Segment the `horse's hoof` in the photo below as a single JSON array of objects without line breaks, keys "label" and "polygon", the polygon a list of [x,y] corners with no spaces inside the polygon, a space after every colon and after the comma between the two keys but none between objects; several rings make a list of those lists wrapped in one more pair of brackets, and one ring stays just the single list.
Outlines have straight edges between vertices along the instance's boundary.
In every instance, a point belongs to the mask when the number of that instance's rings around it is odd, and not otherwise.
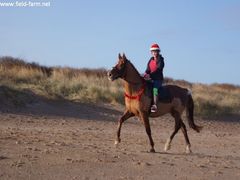
[{"label": "horse's hoof", "polygon": [[116,148],[117,147],[118,147],[119,142],[120,144],[120,138],[119,140],[115,140],[114,144]]},{"label": "horse's hoof", "polygon": [[166,153],[169,149],[170,151],[171,145],[167,143],[168,144],[165,144],[164,150]]},{"label": "horse's hoof", "polygon": [[190,148],[190,145],[187,145],[186,148],[186,152],[185,150],[186,154],[191,154],[192,152]]},{"label": "horse's hoof", "polygon": [[150,149],[150,153],[155,153],[155,149]]},{"label": "horse's hoof", "polygon": [[170,138],[168,139],[167,140],[165,144],[164,149],[165,152],[169,150],[170,150],[171,146],[171,142]]},{"label": "horse's hoof", "polygon": [[186,154],[191,154],[192,152],[189,148],[187,151],[186,149]]}]

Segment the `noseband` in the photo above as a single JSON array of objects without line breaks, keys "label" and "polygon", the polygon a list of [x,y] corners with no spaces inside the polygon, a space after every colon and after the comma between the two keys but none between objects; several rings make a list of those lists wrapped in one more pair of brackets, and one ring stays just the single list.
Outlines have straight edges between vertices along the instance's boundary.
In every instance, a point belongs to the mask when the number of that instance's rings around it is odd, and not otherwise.
[{"label": "noseband", "polygon": [[[127,98],[132,100],[136,100],[140,101],[140,99],[144,92],[146,84],[144,80],[142,80],[143,83],[140,89],[137,93],[137,94],[133,96],[128,94],[125,91],[124,96]],[[116,71],[117,71],[118,75],[117,79],[118,78],[122,78],[124,79],[126,75],[126,63],[130,61],[126,60],[126,62],[125,62],[123,67],[120,69],[119,70],[116,66],[112,68]]]}]

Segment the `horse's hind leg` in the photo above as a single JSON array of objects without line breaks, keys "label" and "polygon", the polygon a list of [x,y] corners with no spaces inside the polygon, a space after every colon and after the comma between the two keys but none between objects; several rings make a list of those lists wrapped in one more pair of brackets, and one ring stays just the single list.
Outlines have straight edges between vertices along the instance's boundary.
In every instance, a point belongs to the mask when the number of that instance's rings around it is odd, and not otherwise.
[{"label": "horse's hind leg", "polygon": [[181,121],[181,129],[184,135],[186,143],[186,153],[191,153],[192,152],[190,148],[191,146],[188,136],[186,127],[182,120]]},{"label": "horse's hind leg", "polygon": [[181,121],[179,113],[176,111],[172,111],[171,114],[174,118],[175,120],[175,127],[173,132],[167,140],[165,144],[164,151],[166,151],[170,150],[171,146],[171,143],[174,137],[181,127]]},{"label": "horse's hind leg", "polygon": [[117,137],[115,141],[115,145],[119,144],[121,140],[120,137],[121,131],[122,123],[131,117],[135,116],[134,115],[134,114],[130,112],[127,110],[126,110],[122,116],[118,121],[117,133]]}]

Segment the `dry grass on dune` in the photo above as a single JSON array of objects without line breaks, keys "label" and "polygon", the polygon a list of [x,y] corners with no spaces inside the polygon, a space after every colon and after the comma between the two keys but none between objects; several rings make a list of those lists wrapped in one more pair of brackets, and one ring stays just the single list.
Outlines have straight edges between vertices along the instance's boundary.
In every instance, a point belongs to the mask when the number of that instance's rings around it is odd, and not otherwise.
[{"label": "dry grass on dune", "polygon": [[62,98],[66,98],[71,100],[75,100],[95,102],[100,102],[98,101],[104,102],[117,103],[123,100],[120,95],[122,93],[121,84],[118,82],[113,83],[109,82],[106,77],[107,71],[103,69],[97,69],[93,70],[87,69],[60,68],[53,68],[52,76],[48,80],[48,93],[53,94],[51,93],[56,93],[57,96],[61,96]]},{"label": "dry grass on dune", "polygon": [[[0,57],[0,83],[3,87],[12,89],[13,91],[12,100],[16,101],[16,97],[22,101],[25,101],[22,97],[21,92],[32,92],[37,95],[52,99],[59,98],[73,101],[90,102],[99,102],[123,104],[123,89],[121,81],[110,82],[107,78],[105,69],[77,69],[66,67],[49,67],[41,66],[35,63],[28,63],[20,59],[9,57]],[[240,87],[228,84],[217,84],[207,85],[190,83],[184,80],[174,80],[170,78],[166,78],[165,81],[168,84],[174,84],[191,89],[193,93],[193,97],[195,101],[195,110],[198,115],[207,116],[232,115],[240,115]],[[7,95],[6,90],[0,89],[0,96]],[[25,93],[24,96],[28,97]]]},{"label": "dry grass on dune", "polygon": [[21,90],[28,89],[32,91],[36,94],[49,98],[58,98],[86,102],[98,102],[119,103],[123,103],[123,99],[122,95],[123,91],[121,84],[121,82],[117,81],[113,83],[109,82],[106,76],[107,72],[105,69],[77,69],[66,67],[50,67],[41,66],[35,63],[28,63],[20,59],[9,57],[0,57],[0,83],[5,86],[10,87],[14,89]]},{"label": "dry grass on dune", "polygon": [[217,84],[207,85],[199,84],[195,84],[193,87],[194,96],[196,109],[197,113],[202,115],[209,116],[234,115],[240,115],[240,87],[228,84]]}]

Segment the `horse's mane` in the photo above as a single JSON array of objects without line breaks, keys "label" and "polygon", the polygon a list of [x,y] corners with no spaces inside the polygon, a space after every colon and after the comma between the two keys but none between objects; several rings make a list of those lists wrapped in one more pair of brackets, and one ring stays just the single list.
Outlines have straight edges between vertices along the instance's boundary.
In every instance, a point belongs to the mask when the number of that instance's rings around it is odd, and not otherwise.
[{"label": "horse's mane", "polygon": [[136,68],[132,63],[130,60],[126,59],[127,61],[137,73],[140,78],[143,79],[143,78],[140,74]]}]

